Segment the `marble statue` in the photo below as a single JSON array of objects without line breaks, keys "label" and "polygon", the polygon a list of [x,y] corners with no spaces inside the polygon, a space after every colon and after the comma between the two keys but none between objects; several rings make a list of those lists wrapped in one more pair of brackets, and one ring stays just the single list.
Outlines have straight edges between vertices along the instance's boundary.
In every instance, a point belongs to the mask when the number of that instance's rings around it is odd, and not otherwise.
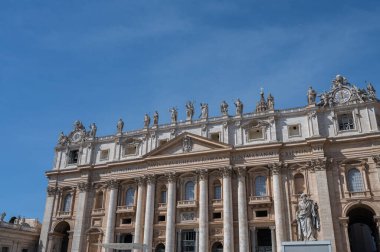
[{"label": "marble statue", "polygon": [[157,111],[156,110],[153,116],[153,125],[156,126],[158,125],[159,115]]},{"label": "marble statue", "polygon": [[66,144],[68,140],[67,135],[66,137],[62,131],[59,135],[58,143],[61,145],[65,145]]},{"label": "marble statue", "polygon": [[6,215],[6,214],[7,213],[3,212],[0,217],[0,221],[4,221],[4,219]]},{"label": "marble statue", "polygon": [[372,84],[370,82],[367,86],[367,91],[369,100],[376,100],[376,91]]},{"label": "marble statue", "polygon": [[117,133],[121,134],[123,130],[124,124],[123,120],[120,118],[117,124]]},{"label": "marble statue", "polygon": [[316,91],[310,86],[307,93],[308,105],[312,105],[315,104],[316,99],[316,95],[317,95]]},{"label": "marble statue", "polygon": [[85,129],[81,121],[77,120],[74,122],[74,130],[77,131],[81,131]]},{"label": "marble statue", "polygon": [[89,135],[90,137],[95,138],[97,130],[97,127],[95,123],[92,123],[90,126],[90,130]]},{"label": "marble statue", "polygon": [[315,232],[320,230],[320,225],[318,209],[318,205],[311,200],[306,193],[302,193],[299,200],[297,214],[296,212],[297,223],[298,239],[303,241],[307,240],[314,241],[316,240],[315,236]]},{"label": "marble statue", "polygon": [[243,113],[243,104],[240,100],[239,97],[234,103],[236,107],[236,115],[241,116]]},{"label": "marble statue", "polygon": [[190,152],[192,149],[192,141],[190,137],[189,136],[185,136],[183,139],[183,151],[186,152]]},{"label": "marble statue", "polygon": [[201,113],[200,118],[203,119],[207,119],[208,117],[208,104],[206,103],[200,103],[201,109]]},{"label": "marble statue", "polygon": [[227,105],[226,101],[222,101],[221,106],[220,104],[220,109],[223,116],[227,116],[228,114],[228,103]]},{"label": "marble statue", "polygon": [[171,112],[171,122],[172,124],[176,124],[177,123],[177,119],[178,113],[177,108],[173,107],[170,109],[169,110],[170,114]]},{"label": "marble statue", "polygon": [[150,123],[150,118],[148,114],[145,114],[144,119],[144,128],[148,128]]},{"label": "marble statue", "polygon": [[192,120],[194,113],[194,102],[188,101],[186,104],[186,120],[188,121],[192,121]]}]

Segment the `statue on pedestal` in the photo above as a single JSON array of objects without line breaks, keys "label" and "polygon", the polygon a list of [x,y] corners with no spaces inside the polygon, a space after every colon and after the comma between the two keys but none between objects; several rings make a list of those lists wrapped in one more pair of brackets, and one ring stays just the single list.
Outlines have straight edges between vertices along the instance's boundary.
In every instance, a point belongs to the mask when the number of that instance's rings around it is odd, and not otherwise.
[{"label": "statue on pedestal", "polygon": [[307,93],[308,105],[312,105],[315,104],[316,99],[316,95],[317,95],[316,91],[310,86]]},{"label": "statue on pedestal", "polygon": [[144,128],[148,128],[150,123],[150,118],[148,114],[145,114],[144,119]]},{"label": "statue on pedestal", "polygon": [[241,116],[243,113],[243,104],[240,100],[239,97],[234,103],[236,107],[236,115]]},{"label": "statue on pedestal", "polygon": [[4,221],[4,219],[6,215],[6,214],[7,213],[3,212],[0,217],[0,221]]},{"label": "statue on pedestal", "polygon": [[296,212],[297,223],[298,239],[302,241],[308,240],[312,241],[316,240],[315,236],[315,232],[320,230],[320,223],[318,209],[318,205],[311,200],[306,193],[302,193],[299,200],[297,214]]},{"label": "statue on pedestal", "polygon": [[223,116],[227,116],[228,114],[228,103],[227,105],[226,101],[222,101],[221,106],[220,104],[220,109]]},{"label": "statue on pedestal", "polygon": [[158,125],[159,115],[157,111],[156,110],[153,116],[153,125],[156,126]]},{"label": "statue on pedestal", "polygon": [[171,114],[171,122],[172,124],[176,124],[177,122],[177,117],[178,115],[177,108],[173,107],[174,108],[169,109],[169,111]]},{"label": "statue on pedestal", "polygon": [[186,104],[186,120],[188,121],[192,121],[192,120],[194,113],[194,103],[190,101],[189,100]]},{"label": "statue on pedestal", "polygon": [[124,124],[123,120],[120,118],[117,124],[117,133],[121,134],[123,130]]},{"label": "statue on pedestal", "polygon": [[201,113],[200,118],[203,119],[207,119],[208,117],[208,104],[206,103],[200,103],[201,109]]},{"label": "statue on pedestal", "polygon": [[90,137],[95,138],[97,130],[97,127],[95,123],[92,123],[90,126],[90,130],[89,135]]}]

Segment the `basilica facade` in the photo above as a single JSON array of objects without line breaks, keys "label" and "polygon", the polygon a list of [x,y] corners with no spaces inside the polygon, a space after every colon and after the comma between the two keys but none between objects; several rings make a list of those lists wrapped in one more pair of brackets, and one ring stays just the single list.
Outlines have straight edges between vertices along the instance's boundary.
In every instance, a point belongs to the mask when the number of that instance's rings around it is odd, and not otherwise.
[{"label": "basilica facade", "polygon": [[125,132],[122,118],[117,122],[115,135],[97,136],[95,123],[87,130],[80,121],[76,121],[72,131],[67,134],[61,133],[55,152],[55,160],[52,169],[46,172],[48,183],[45,210],[38,250],[46,252],[61,251],[89,252],[112,251],[114,247],[131,244],[122,251],[142,251],[141,245],[149,251],[202,252],[214,251],[241,252],[281,251],[281,243],[285,241],[311,240],[330,241],[333,252],[380,251],[379,229],[380,225],[380,105],[372,84],[360,89],[339,74],[332,82],[331,89],[323,93],[318,93],[310,87],[306,92],[305,107],[275,110],[273,96],[260,93],[255,111],[244,111],[243,102],[238,99],[231,107],[224,100],[220,106],[220,116],[209,117],[208,104],[201,103],[201,118],[193,119],[195,105],[191,102],[186,103],[186,121],[179,121],[176,107],[171,109],[171,123],[159,124],[159,113],[155,112],[153,116],[145,115],[143,129]]}]

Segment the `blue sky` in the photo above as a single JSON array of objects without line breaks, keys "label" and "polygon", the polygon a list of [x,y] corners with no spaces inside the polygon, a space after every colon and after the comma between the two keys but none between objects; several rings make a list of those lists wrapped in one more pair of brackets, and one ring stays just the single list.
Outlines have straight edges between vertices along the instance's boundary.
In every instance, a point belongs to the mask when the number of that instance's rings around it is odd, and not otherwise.
[{"label": "blue sky", "polygon": [[280,1],[177,1],[111,0],[107,1],[83,0],[76,1],[4,0],[0,3],[0,131],[2,142],[0,146],[1,170],[0,197],[0,210],[8,213],[6,220],[13,215],[42,218],[44,208],[47,182],[43,172],[52,168],[54,149],[60,131],[68,133],[77,118],[87,126],[94,121],[98,127],[98,135],[114,134],[118,118],[123,118],[127,130],[142,128],[144,113],[152,114],[156,109],[160,114],[160,124],[169,122],[169,107],[178,106],[180,120],[185,119],[184,106],[187,100],[194,100],[196,104],[196,115],[199,115],[199,102],[208,102],[211,116],[219,115],[219,103],[225,99],[232,109],[234,99],[240,98],[245,106],[245,112],[253,111],[259,95],[260,87],[275,96],[275,108],[286,108],[306,105],[306,89],[311,85],[319,92],[329,89],[332,79],[339,73],[346,76],[350,81],[362,87],[365,81],[371,81],[380,92],[380,14],[380,1],[314,1],[302,0]]}]

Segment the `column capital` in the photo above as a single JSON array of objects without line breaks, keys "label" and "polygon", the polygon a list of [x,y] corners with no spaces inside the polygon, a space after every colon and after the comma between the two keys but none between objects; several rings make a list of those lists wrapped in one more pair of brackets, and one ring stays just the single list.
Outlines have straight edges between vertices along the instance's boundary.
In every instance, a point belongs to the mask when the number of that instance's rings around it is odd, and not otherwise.
[{"label": "column capital", "polygon": [[349,217],[339,217],[339,221],[342,226],[344,227],[348,227],[349,219]]},{"label": "column capital", "polygon": [[48,186],[47,189],[48,196],[53,196],[59,193],[59,189],[58,187],[54,187]]},{"label": "column capital", "polygon": [[154,174],[148,174],[150,175],[146,175],[145,177],[147,184],[155,184],[156,180],[156,178]]},{"label": "column capital", "polygon": [[111,189],[111,190],[113,189],[117,189],[120,183],[120,181],[113,179],[106,181],[106,183],[107,187]]},{"label": "column capital", "polygon": [[246,167],[247,166],[239,166],[235,168],[236,171],[239,177],[245,177],[247,172]]},{"label": "column capital", "polygon": [[168,172],[170,173],[166,173],[165,175],[167,179],[167,180],[169,183],[174,182],[176,182],[177,176],[178,175],[174,172]]},{"label": "column capital", "polygon": [[269,167],[272,174],[273,175],[279,175],[281,172],[282,167],[283,169],[283,163],[279,162],[277,163],[268,164],[268,168]]},{"label": "column capital", "polygon": [[199,180],[207,180],[208,178],[208,171],[205,169],[198,169],[196,172],[198,176]]},{"label": "column capital", "polygon": [[276,229],[275,226],[269,226],[269,229],[274,230]]},{"label": "column capital", "polygon": [[139,177],[135,179],[135,180],[138,185],[139,186],[143,186],[145,183],[145,177]]},{"label": "column capital", "polygon": [[91,190],[91,183],[85,182],[80,182],[77,184],[77,188],[78,188],[80,192],[87,192]]},{"label": "column capital", "polygon": [[327,158],[321,158],[317,159],[313,159],[311,161],[310,159],[309,166],[316,171],[319,171],[326,170],[327,166]]},{"label": "column capital", "polygon": [[232,173],[232,166],[226,166],[224,167],[219,169],[221,173],[223,176],[224,177],[231,177]]},{"label": "column capital", "polygon": [[373,161],[377,164],[375,165],[380,165],[380,155],[373,155],[372,157]]}]

